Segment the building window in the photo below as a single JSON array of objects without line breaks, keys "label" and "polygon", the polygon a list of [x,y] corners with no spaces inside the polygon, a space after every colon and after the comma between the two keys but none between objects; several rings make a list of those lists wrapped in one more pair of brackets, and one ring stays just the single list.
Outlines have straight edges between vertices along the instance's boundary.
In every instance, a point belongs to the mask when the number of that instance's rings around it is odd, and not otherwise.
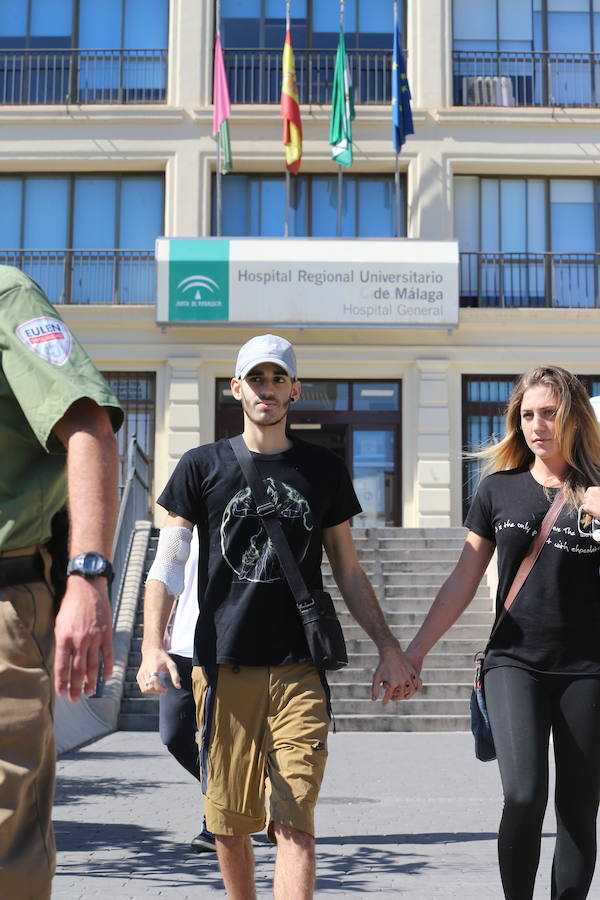
[{"label": "building window", "polygon": [[[462,377],[462,445],[464,454],[476,452],[490,443],[502,439],[505,434],[505,418],[506,408],[514,386],[519,376],[515,375],[493,375],[471,375]],[[466,516],[470,504],[479,484],[481,465],[478,460],[463,458],[463,521]],[[590,396],[600,396],[600,375],[578,375]]]},{"label": "building window", "polygon": [[3,264],[16,265],[37,281],[54,303],[149,303],[155,300],[154,241],[163,231],[163,175],[122,175],[87,174],[83,175],[0,175],[0,203],[4,212],[0,222],[0,260]]},{"label": "building window", "polygon": [[166,92],[168,17],[168,0],[65,0],[13,0],[0,4],[0,104],[39,104],[157,102],[164,101]]},{"label": "building window", "polygon": [[[465,454],[476,452],[491,442],[499,440],[505,435],[504,421],[506,407],[518,376],[510,375],[475,375],[462,377],[463,441],[463,450]],[[465,517],[479,482],[481,465],[479,461],[465,458],[463,462],[463,518]]]},{"label": "building window", "polygon": [[[285,221],[285,179],[283,175],[230,175],[222,179],[222,234],[230,236],[283,236]],[[343,175],[342,237],[395,237],[395,188],[393,176],[363,176]],[[335,237],[337,233],[337,199],[338,181],[336,175],[301,176],[291,179],[290,236]],[[405,178],[401,177],[400,184],[401,236],[406,235],[405,195]],[[216,234],[216,191],[213,189],[213,225],[212,234]]]},{"label": "building window", "polygon": [[[285,3],[273,0],[221,0],[221,30],[225,51],[225,60],[232,101],[239,103],[278,103],[281,89],[281,54],[285,33]],[[393,26],[393,6],[388,0],[348,0],[345,5],[344,30],[357,103],[390,103],[391,50]],[[291,5],[291,29],[295,55],[298,89],[301,103],[329,103],[340,24],[339,5],[315,0],[296,0]],[[405,31],[405,2],[398,3],[401,34]]]},{"label": "building window", "polygon": [[138,444],[148,461],[147,482],[150,496],[152,475],[154,464],[154,450],[156,407],[155,373],[123,372],[104,372],[104,377],[124,410],[124,422],[117,435],[120,460],[120,485],[121,491],[127,476],[128,455],[131,438],[135,436]]},{"label": "building window", "polygon": [[598,79],[600,68],[600,2],[596,0],[455,0],[453,6],[455,103],[459,105],[598,105],[600,98]]},{"label": "building window", "polygon": [[597,179],[493,178],[455,176],[455,232],[460,244],[461,305],[518,306],[592,307],[600,304],[598,285],[599,241],[600,183]]}]

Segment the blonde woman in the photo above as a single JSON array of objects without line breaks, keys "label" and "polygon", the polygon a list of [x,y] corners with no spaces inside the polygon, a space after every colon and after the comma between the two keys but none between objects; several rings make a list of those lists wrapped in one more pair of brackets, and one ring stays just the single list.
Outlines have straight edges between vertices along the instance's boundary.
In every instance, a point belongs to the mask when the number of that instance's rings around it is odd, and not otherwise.
[{"label": "blonde woman", "polygon": [[494,552],[498,549],[498,614],[518,568],[557,491],[562,488],[566,502],[524,586],[491,641],[484,664],[486,697],[504,792],[504,809],[499,831],[499,865],[506,900],[531,900],[538,866],[542,823],[548,798],[548,748],[552,733],[556,766],[556,795],[557,835],[552,874],[551,900],[585,900],[594,872],[596,852],[596,822],[600,792],[600,544],[578,531],[578,506],[599,499],[589,487],[600,484],[600,430],[586,391],[576,377],[558,366],[542,366],[521,376],[507,406],[505,439],[477,454],[483,460],[485,473],[467,517],[468,537],[457,565],[440,590],[424,622],[406,653],[419,673],[425,656],[470,603]]}]

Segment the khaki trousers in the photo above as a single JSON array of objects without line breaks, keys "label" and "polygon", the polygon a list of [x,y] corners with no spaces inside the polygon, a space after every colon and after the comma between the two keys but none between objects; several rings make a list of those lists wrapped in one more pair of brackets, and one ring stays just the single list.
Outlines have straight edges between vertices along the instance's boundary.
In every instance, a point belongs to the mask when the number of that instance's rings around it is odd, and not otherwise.
[{"label": "khaki trousers", "polygon": [[53,686],[54,618],[53,595],[44,581],[0,589],[0,897],[9,900],[50,900],[51,881],[55,866],[55,845],[51,819],[55,777],[55,748],[53,730]]}]

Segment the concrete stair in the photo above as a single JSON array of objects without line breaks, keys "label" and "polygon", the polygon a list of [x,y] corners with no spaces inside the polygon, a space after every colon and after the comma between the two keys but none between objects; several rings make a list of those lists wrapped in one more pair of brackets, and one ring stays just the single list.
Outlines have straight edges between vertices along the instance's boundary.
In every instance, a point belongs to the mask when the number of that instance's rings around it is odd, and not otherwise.
[{"label": "concrete stair", "polygon": [[[325,587],[333,596],[347,642],[349,664],[346,669],[328,673],[336,728],[340,731],[465,731],[470,729],[469,700],[472,682],[474,652],[484,647],[493,623],[493,601],[485,578],[468,609],[428,656],[422,673],[424,689],[412,700],[390,704],[385,709],[370,700],[372,674],[379,659],[373,645],[349,614],[333,581],[329,564],[325,561],[323,571]],[[361,562],[373,584],[392,630],[405,648],[420,626],[438,589],[451,571],[461,552],[466,531],[462,528],[430,529],[382,529],[354,529],[354,536]]]},{"label": "concrete stair", "polygon": [[[347,642],[349,662],[347,669],[329,673],[336,729],[340,731],[464,731],[470,728],[469,703],[475,651],[484,647],[493,622],[492,601],[489,587],[484,579],[468,609],[428,656],[423,673],[424,689],[410,701],[389,704],[385,709],[370,700],[372,674],[379,660],[374,646],[350,615],[333,580],[329,563],[325,557],[323,567],[324,584],[333,596]],[[361,563],[372,582],[392,629],[404,648],[420,626],[438,589],[452,569],[462,549],[465,532],[463,528],[431,529],[355,528],[353,532]],[[122,730],[158,730],[158,699],[141,695],[134,677],[139,666],[143,623],[143,587],[142,583],[135,628],[131,643],[118,727]],[[157,529],[152,529],[143,581],[154,557],[158,535]]]},{"label": "concrete stair", "polygon": [[137,684],[136,676],[141,660],[141,644],[143,629],[143,596],[146,577],[155,555],[158,538],[158,529],[153,528],[151,532],[140,589],[134,629],[129,651],[124,685],[119,716],[117,726],[119,730],[128,731],[158,731],[159,723],[159,703],[157,697],[146,697],[142,695]]}]

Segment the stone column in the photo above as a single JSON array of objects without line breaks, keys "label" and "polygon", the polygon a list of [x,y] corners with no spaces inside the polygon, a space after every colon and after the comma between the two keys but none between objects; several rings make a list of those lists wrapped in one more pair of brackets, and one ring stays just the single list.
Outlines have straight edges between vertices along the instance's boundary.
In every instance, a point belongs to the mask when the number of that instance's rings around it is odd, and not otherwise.
[{"label": "stone column", "polygon": [[446,527],[450,525],[450,434],[448,404],[448,373],[449,365],[447,360],[417,360],[418,382],[417,449],[417,467],[415,491],[415,514],[417,527]]},{"label": "stone column", "polygon": [[188,450],[200,444],[200,430],[199,357],[173,359],[169,361],[168,372],[166,422],[167,435],[168,476],[171,474],[180,457]]},{"label": "stone column", "polygon": [[190,110],[205,104],[208,63],[205,51],[207,40],[206,28],[207,20],[211,21],[210,6],[208,0],[192,3],[181,0],[171,0],[169,14],[168,104]]}]

